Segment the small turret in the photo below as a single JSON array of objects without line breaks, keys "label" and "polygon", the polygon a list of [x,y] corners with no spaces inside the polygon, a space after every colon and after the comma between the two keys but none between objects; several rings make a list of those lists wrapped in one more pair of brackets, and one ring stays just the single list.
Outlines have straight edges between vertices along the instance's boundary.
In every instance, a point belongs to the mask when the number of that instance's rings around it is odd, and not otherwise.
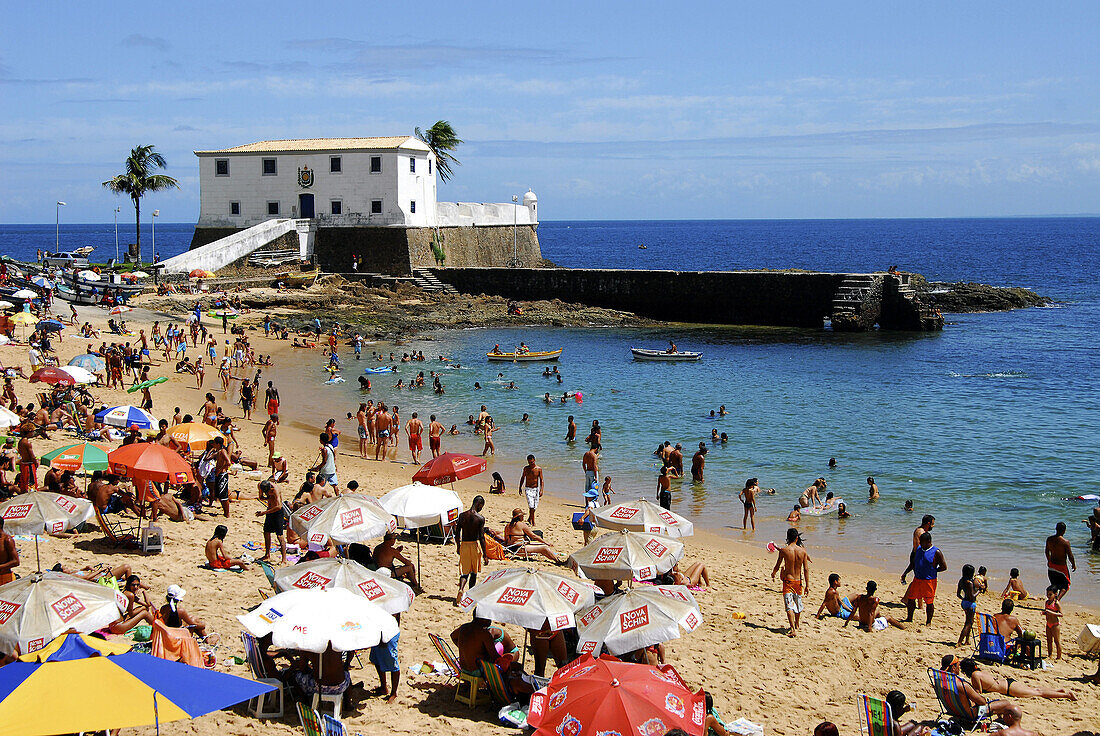
[{"label": "small turret", "polygon": [[523,196],[523,205],[529,209],[532,222],[538,222],[537,211],[537,197],[530,188]]}]

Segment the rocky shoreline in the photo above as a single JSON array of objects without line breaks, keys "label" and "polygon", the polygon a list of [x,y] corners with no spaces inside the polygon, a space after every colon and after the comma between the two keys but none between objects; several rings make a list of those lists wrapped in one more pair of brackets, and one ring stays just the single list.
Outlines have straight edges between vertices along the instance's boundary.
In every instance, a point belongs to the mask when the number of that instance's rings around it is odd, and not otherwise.
[{"label": "rocky shoreline", "polygon": [[920,277],[914,276],[913,285],[922,301],[937,308],[943,313],[971,313],[1007,311],[1030,307],[1044,306],[1053,303],[1052,299],[1022,287],[1001,287],[973,282],[930,282]]}]

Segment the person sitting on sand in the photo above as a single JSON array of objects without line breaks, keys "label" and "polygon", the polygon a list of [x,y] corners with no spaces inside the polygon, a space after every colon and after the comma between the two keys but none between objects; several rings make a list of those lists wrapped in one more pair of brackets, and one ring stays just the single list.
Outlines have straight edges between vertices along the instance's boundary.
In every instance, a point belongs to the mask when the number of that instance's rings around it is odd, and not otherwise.
[{"label": "person sitting on sand", "polygon": [[166,594],[166,603],[159,609],[159,617],[165,625],[171,628],[187,628],[200,638],[207,639],[207,643],[212,645],[216,643],[216,635],[211,634],[208,639],[206,624],[201,620],[191,617],[188,613],[180,604],[187,592],[178,585],[173,584],[168,586]]},{"label": "person sitting on sand", "polygon": [[397,535],[393,532],[388,532],[383,536],[383,541],[374,548],[372,556],[374,563],[380,568],[388,568],[391,572],[391,577],[397,580],[406,579],[413,588],[420,588],[417,578],[416,566],[402,554],[403,547],[394,545]]},{"label": "person sitting on sand", "polygon": [[709,571],[703,563],[699,562],[694,562],[681,571],[679,563],[673,566],[671,573],[674,584],[698,588],[699,587],[709,588]]},{"label": "person sitting on sand", "polygon": [[903,723],[898,719],[912,708],[906,701],[906,697],[902,692],[895,690],[887,694],[885,700],[890,707],[892,722],[887,730],[888,733],[892,731],[892,736],[926,736],[931,733],[931,729],[912,720]]},{"label": "person sitting on sand", "polygon": [[874,580],[867,583],[866,593],[858,595],[850,602],[857,616],[850,616],[844,623],[845,628],[853,618],[858,618],[858,628],[869,633],[885,630],[889,625],[904,630],[904,626],[895,619],[887,615],[880,616],[880,599],[874,595],[878,586]]},{"label": "person sitting on sand", "polygon": [[997,732],[1002,736],[1040,736],[1037,732],[1026,729],[1022,727],[1021,722],[1023,715],[1022,709],[1017,705],[1012,705],[1003,712],[1000,716],[1001,721],[1005,724],[1006,727]]},{"label": "person sitting on sand", "polygon": [[954,678],[957,690],[961,700],[973,710],[978,718],[982,718],[989,714],[1000,716],[1015,705],[1012,701],[1004,700],[988,700],[977,690],[970,683],[961,673],[961,659],[953,654],[946,654],[941,661],[941,670]]},{"label": "person sitting on sand", "polygon": [[1029,597],[1025,588],[1019,578],[1020,573],[1018,568],[1012,568],[1010,571],[1010,578],[1002,594],[1002,598],[1016,601],[1025,600]]},{"label": "person sitting on sand", "polygon": [[249,564],[242,560],[230,557],[224,549],[224,542],[228,529],[225,525],[218,525],[215,529],[213,535],[205,545],[205,555],[211,568],[217,570],[238,567],[245,571],[249,568]]},{"label": "person sitting on sand", "polygon": [[1017,680],[1010,677],[1002,679],[991,673],[983,670],[977,662],[967,657],[960,662],[960,668],[964,676],[968,677],[972,686],[980,693],[996,693],[1018,698],[1036,698],[1077,700],[1075,694],[1065,689],[1038,688],[1021,683]]},{"label": "person sitting on sand", "polygon": [[840,593],[840,576],[836,573],[831,573],[828,579],[829,584],[822,602],[816,615],[819,620],[823,618],[825,610],[831,615],[846,620],[850,617],[854,610],[852,604],[847,597],[841,598]]},{"label": "person sitting on sand", "polygon": [[274,452],[268,465],[271,471],[269,481],[276,483],[283,483],[289,481],[289,472],[286,459],[278,452]]},{"label": "person sitting on sand", "polygon": [[564,561],[553,551],[553,547],[540,536],[534,530],[524,519],[524,512],[518,508],[512,510],[512,520],[504,527],[503,534],[506,550],[514,555],[527,557],[531,555],[540,554],[559,565]]},{"label": "person sitting on sand", "polygon": [[492,477],[492,481],[489,490],[489,494],[504,494],[506,491],[506,487],[503,479],[499,472],[493,472]]},{"label": "person sitting on sand", "polygon": [[987,568],[984,566],[979,566],[976,574],[973,579],[975,587],[975,592],[978,594],[982,594],[986,593],[988,589]]}]

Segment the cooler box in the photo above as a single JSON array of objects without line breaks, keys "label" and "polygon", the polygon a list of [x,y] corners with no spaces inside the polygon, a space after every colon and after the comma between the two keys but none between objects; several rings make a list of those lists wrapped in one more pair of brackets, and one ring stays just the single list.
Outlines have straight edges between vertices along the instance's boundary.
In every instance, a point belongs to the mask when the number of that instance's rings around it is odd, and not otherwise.
[{"label": "cooler box", "polygon": [[590,531],[595,528],[591,521],[582,521],[585,512],[573,512],[571,521],[573,530],[586,531]]},{"label": "cooler box", "polygon": [[1078,646],[1084,653],[1100,654],[1100,625],[1094,624],[1087,624],[1078,637]]}]

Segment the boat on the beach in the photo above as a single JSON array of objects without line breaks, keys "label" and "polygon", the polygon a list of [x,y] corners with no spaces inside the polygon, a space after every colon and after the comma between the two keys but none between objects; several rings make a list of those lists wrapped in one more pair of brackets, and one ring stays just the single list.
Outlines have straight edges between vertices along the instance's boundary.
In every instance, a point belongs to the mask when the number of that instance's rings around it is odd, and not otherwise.
[{"label": "boat on the beach", "polygon": [[672,353],[665,350],[645,349],[630,347],[634,360],[641,361],[687,362],[700,360],[702,353],[698,352],[680,351]]},{"label": "boat on the beach", "polygon": [[489,361],[510,362],[526,362],[549,361],[557,361],[562,352],[562,349],[550,351],[532,351],[524,353],[508,352],[509,353],[500,352],[502,353],[490,352],[486,354]]},{"label": "boat on the beach", "polygon": [[283,272],[276,275],[273,280],[276,287],[280,282],[287,288],[308,288],[313,286],[321,270],[317,269],[312,271],[294,272]]}]

